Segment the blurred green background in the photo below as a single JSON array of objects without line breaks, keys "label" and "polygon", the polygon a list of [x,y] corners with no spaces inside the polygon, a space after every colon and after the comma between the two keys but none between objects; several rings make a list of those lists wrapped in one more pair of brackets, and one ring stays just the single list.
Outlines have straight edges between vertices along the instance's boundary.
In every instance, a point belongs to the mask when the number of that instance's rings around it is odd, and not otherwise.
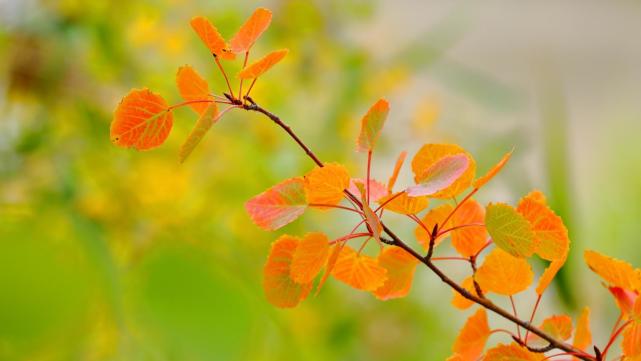
[{"label": "blurred green background", "polygon": [[[545,300],[541,314],[566,311],[575,317],[583,304],[593,307],[593,326],[600,345],[616,316],[614,303],[582,263],[582,249],[593,248],[641,265],[641,141],[641,3],[637,1],[378,1],[351,0],[209,1],[0,0],[0,360],[444,360],[466,316],[448,306],[452,293],[420,267],[410,297],[383,303],[334,281],[294,310],[277,310],[265,301],[262,291],[262,267],[271,241],[281,233],[302,234],[313,229],[335,235],[349,230],[349,223],[331,213],[312,212],[277,233],[264,233],[251,223],[242,204],[277,181],[308,171],[313,166],[283,133],[257,114],[231,113],[215,126],[184,166],[177,163],[177,151],[195,119],[188,109],[177,111],[174,130],[163,147],[144,153],[116,148],[109,142],[109,125],[114,107],[130,88],[147,86],[172,102],[180,100],[174,85],[176,68],[186,63],[195,66],[221,92],[224,88],[208,53],[187,24],[191,16],[205,15],[229,38],[257,5],[274,11],[273,25],[254,48],[254,59],[272,49],[289,47],[290,55],[258,83],[252,93],[258,102],[284,118],[323,159],[345,162],[356,177],[362,175],[364,159],[353,150],[361,115],[373,101],[385,95],[393,107],[372,173],[385,181],[400,150],[412,154],[425,142],[456,142],[474,153],[482,173],[514,146],[515,154],[506,170],[483,191],[479,199],[513,202],[533,188],[543,189],[570,229],[573,247],[568,265]],[[389,221],[406,237],[411,237],[414,227],[400,218]],[[533,291],[516,297],[524,313],[533,303]],[[401,184],[411,181],[406,167]]]}]

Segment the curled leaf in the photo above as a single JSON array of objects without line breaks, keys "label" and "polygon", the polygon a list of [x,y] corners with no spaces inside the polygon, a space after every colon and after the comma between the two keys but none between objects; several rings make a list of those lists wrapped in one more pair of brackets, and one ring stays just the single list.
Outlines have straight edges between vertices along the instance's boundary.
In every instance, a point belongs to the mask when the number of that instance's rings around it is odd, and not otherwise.
[{"label": "curled leaf", "polygon": [[304,190],[304,180],[300,177],[288,179],[276,185],[264,192],[250,199],[245,205],[247,211],[254,223],[265,230],[276,230],[290,223],[303,214],[307,206],[307,203]]},{"label": "curled leaf", "polygon": [[420,149],[414,157],[411,163],[416,182],[419,183],[425,175],[426,170],[430,168],[435,163],[444,157],[464,153],[468,158],[469,165],[463,174],[452,184],[448,187],[430,196],[436,198],[448,199],[457,195],[470,186],[475,175],[476,166],[474,160],[471,155],[462,148],[457,145],[451,144],[426,144]]},{"label": "curled leaf", "polygon": [[282,235],[272,245],[267,261],[264,267],[264,274],[263,287],[268,301],[275,306],[283,308],[289,308],[294,307],[301,301],[305,299],[311,290],[312,284],[300,284],[291,279],[290,275],[293,256],[300,242],[298,238],[286,235]]},{"label": "curled leaf", "polygon": [[404,162],[407,155],[407,151],[402,151],[399,155],[395,164],[395,166],[392,174],[388,182],[388,192],[391,193],[394,186],[396,182],[401,168]]},{"label": "curled leaf", "polygon": [[473,187],[477,189],[481,188],[491,180],[497,173],[501,171],[504,166],[509,160],[513,152],[513,150],[504,155],[500,161],[495,165],[483,176],[477,179],[473,183]]},{"label": "curled leaf", "polygon": [[380,135],[382,129],[389,112],[389,103],[384,99],[380,99],[373,105],[372,105],[361,121],[361,128],[359,136],[357,140],[357,151],[362,152],[372,151],[374,148]]},{"label": "curled leaf", "polygon": [[257,8],[246,22],[241,27],[236,35],[231,39],[230,43],[231,51],[236,54],[248,52],[255,42],[270,25],[272,17],[272,13],[270,10],[263,8]]},{"label": "curled leaf", "polygon": [[445,156],[432,164],[423,174],[416,179],[418,184],[407,189],[408,195],[412,197],[421,196],[428,196],[433,195],[453,185],[465,172],[469,166],[469,157],[463,153],[459,154]]},{"label": "curled leaf", "polygon": [[281,50],[274,51],[268,54],[264,57],[260,59],[249,65],[240,71],[239,76],[242,79],[253,79],[257,78],[263,74],[280,61],[288,54],[289,50],[287,49],[279,49]]}]

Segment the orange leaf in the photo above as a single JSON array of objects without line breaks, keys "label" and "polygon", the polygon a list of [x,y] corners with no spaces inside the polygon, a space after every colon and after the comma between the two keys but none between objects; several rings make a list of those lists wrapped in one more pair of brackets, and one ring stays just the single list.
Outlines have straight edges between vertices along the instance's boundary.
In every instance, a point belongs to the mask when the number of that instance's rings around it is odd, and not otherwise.
[{"label": "orange leaf", "polygon": [[[449,229],[452,225],[452,218],[445,224],[442,223],[452,211],[453,207],[448,202],[437,207],[430,210],[422,219],[422,223],[426,226],[427,230],[420,225],[415,230],[415,235],[418,241],[426,251],[429,247],[429,234],[433,229],[436,224],[438,224],[438,230]],[[447,235],[436,238],[435,245],[438,245]]]},{"label": "orange leaf", "polygon": [[[454,290],[452,290],[453,294],[453,298],[451,302],[454,307],[458,309],[463,310],[468,308],[474,305],[474,302],[464,297],[460,294]],[[462,287],[472,294],[477,294],[473,282],[473,277],[469,276],[461,282],[461,287]]]},{"label": "orange leaf", "polygon": [[555,260],[551,262],[540,277],[536,289],[536,293],[541,296],[545,291],[558,272],[562,267],[565,263],[566,259],[564,258],[560,260]]},{"label": "orange leaf", "polygon": [[[427,196],[415,197],[409,197],[406,192],[403,191],[398,193],[384,197],[379,200],[379,204],[386,204],[382,207],[385,209],[397,213],[409,215],[418,213],[427,208],[429,202]],[[391,197],[395,197],[391,201],[387,202]],[[399,195],[397,194],[402,193]]]},{"label": "orange leaf", "polygon": [[468,156],[469,165],[464,173],[453,184],[431,196],[431,197],[447,199],[459,194],[469,186],[474,178],[476,167],[474,159],[462,148],[457,145],[449,144],[426,144],[416,154],[412,161],[412,169],[414,173],[416,182],[419,182],[421,177],[424,176],[424,172],[439,160],[445,156],[463,153]]},{"label": "orange leaf", "polygon": [[378,257],[378,264],[382,267],[387,270],[387,278],[384,284],[373,292],[377,299],[386,300],[404,297],[409,293],[418,261],[410,254],[401,248],[394,246],[384,248]]},{"label": "orange leaf", "polygon": [[276,240],[272,245],[264,271],[263,287],[267,298],[269,302],[278,307],[285,308],[295,307],[298,303],[306,298],[312,286],[312,283],[304,284],[300,284],[293,281],[290,277],[290,269],[292,262],[293,256],[300,242],[298,238],[287,235],[283,235]]},{"label": "orange leaf", "polygon": [[[566,315],[557,315],[546,318],[539,327],[544,332],[553,337],[562,341],[566,341],[571,337],[572,333],[572,321],[570,317]],[[534,334],[530,334],[529,339],[533,344],[537,344],[541,346],[546,346],[547,342],[538,336]]]},{"label": "orange leaf", "polygon": [[388,182],[388,192],[391,193],[394,186],[396,182],[401,168],[404,162],[407,155],[407,151],[402,151],[399,155],[395,164],[395,166],[392,174]]},{"label": "orange leaf", "polygon": [[541,258],[551,261],[565,258],[569,248],[569,242],[568,232],[561,218],[554,213],[545,203],[541,202],[540,192],[534,191],[521,199],[516,210],[527,219],[532,226],[535,236],[535,242],[536,246],[535,251]]},{"label": "orange leaf", "polygon": [[635,291],[641,291],[641,270],[633,268],[629,263],[603,255],[597,252],[588,250],[584,254],[585,260],[590,269],[596,273],[612,286],[620,287],[626,290]]},{"label": "orange leaf", "polygon": [[471,198],[461,205],[453,217],[452,227],[473,224],[481,224],[481,226],[476,225],[457,229],[452,231],[452,244],[458,253],[462,256],[468,258],[477,254],[485,245],[487,241],[487,231],[483,225],[485,214],[485,209],[479,203]]},{"label": "orange leaf", "polygon": [[193,128],[184,142],[181,146],[179,152],[179,160],[182,164],[188,157],[199,143],[207,132],[218,119],[218,108],[215,102],[211,102],[200,116]]},{"label": "orange leaf", "polygon": [[589,307],[585,307],[582,312],[577,322],[576,330],[573,342],[574,347],[580,350],[585,351],[588,346],[592,343],[592,336],[590,328],[590,321],[589,319],[590,315],[590,311]]},{"label": "orange leaf", "polygon": [[205,18],[201,16],[191,18],[190,24],[194,30],[213,55],[222,57],[223,59],[232,60],[236,57],[230,50],[225,41],[216,28]]},{"label": "orange leaf", "polygon": [[461,330],[454,344],[453,349],[454,353],[462,357],[463,360],[475,361],[481,356],[486,343],[490,335],[490,330],[488,324],[487,315],[485,309],[479,308],[475,314],[468,318],[464,326]]},{"label": "orange leaf", "polygon": [[288,54],[289,50],[287,49],[279,49],[281,50],[274,51],[268,54],[264,57],[260,59],[249,65],[240,71],[239,76],[242,79],[253,79],[257,78],[263,74],[280,61]]},{"label": "orange leaf", "polygon": [[497,346],[489,350],[488,351],[483,361],[541,361],[546,359],[544,354],[530,352],[530,351],[514,343],[509,345],[500,344]]},{"label": "orange leaf", "polygon": [[291,277],[296,283],[306,284],[313,281],[313,280],[325,264],[327,260],[329,252],[329,242],[325,234],[317,232],[312,233],[308,233],[299,244],[294,254],[290,272]]},{"label": "orange leaf", "polygon": [[288,179],[276,185],[264,192],[250,199],[245,205],[246,209],[254,223],[265,230],[275,230],[289,224],[303,214],[307,206],[304,190],[304,180],[300,177]]},{"label": "orange leaf", "polygon": [[183,99],[187,101],[202,100],[212,100],[209,102],[202,101],[204,102],[193,103],[189,105],[197,114],[201,115],[214,100],[213,96],[211,96],[207,81],[200,76],[191,66],[186,65],[179,68],[176,77],[176,81],[178,89]]},{"label": "orange leaf", "polygon": [[621,345],[623,352],[626,357],[625,360],[633,358],[641,357],[641,297],[637,297],[635,304],[634,303],[633,317],[631,324],[627,326],[623,334],[623,340]]},{"label": "orange leaf", "polygon": [[469,157],[465,154],[462,153],[458,154],[445,156],[432,164],[416,179],[417,185],[409,187],[407,190],[408,195],[413,197],[420,196],[432,196],[440,191],[446,189],[455,183],[465,172],[468,168],[470,164]]},{"label": "orange leaf", "polygon": [[230,40],[231,51],[236,54],[248,52],[255,42],[268,27],[270,25],[272,17],[272,13],[270,10],[263,8],[257,8],[247,21],[243,24],[236,35]]},{"label": "orange leaf", "polygon": [[639,297],[637,293],[632,291],[629,291],[619,287],[608,287],[608,289],[615,299],[615,301],[623,316],[626,318],[630,317],[633,313],[633,309],[635,302],[635,300]]},{"label": "orange leaf", "polygon": [[473,183],[473,187],[477,189],[481,188],[483,186],[491,180],[504,166],[509,160],[513,152],[513,150],[504,155],[500,161],[495,165],[483,176],[477,179]]},{"label": "orange leaf", "polygon": [[[369,190],[370,201],[375,202],[388,195],[388,191],[385,185],[374,179],[370,179],[369,184],[370,189]],[[365,185],[365,180],[359,178],[355,178],[350,180],[350,184],[348,190],[353,194],[359,194],[358,184]]]},{"label": "orange leaf", "polygon": [[159,95],[145,88],[140,90],[133,90],[124,97],[116,109],[114,115],[111,125],[110,134],[112,142],[117,145],[123,147],[132,147],[138,150],[147,150],[159,146],[165,141],[169,134],[173,125],[173,119],[171,110],[165,100]]},{"label": "orange leaf", "polygon": [[388,115],[389,111],[389,103],[384,99],[380,99],[373,105],[372,105],[361,121],[361,128],[359,136],[357,140],[357,151],[364,152],[372,151],[376,144]]},{"label": "orange leaf", "polygon": [[350,180],[349,175],[345,167],[336,163],[329,163],[322,167],[318,167],[309,172],[305,177],[305,190],[308,202],[312,204],[321,204],[334,205],[338,204],[343,197],[343,192],[349,185]]},{"label": "orange leaf", "polygon": [[512,207],[506,204],[499,203],[488,205],[486,210],[485,221],[486,228],[496,245],[512,255],[518,257],[528,257],[532,255],[536,247],[535,240],[535,235],[531,225],[525,218]]},{"label": "orange leaf", "polygon": [[315,293],[317,295],[331,273],[337,261],[342,250],[345,246],[347,242],[342,242],[331,247],[331,251],[329,256],[327,262],[324,273],[320,280]]},{"label": "orange leaf", "polygon": [[510,296],[525,290],[533,281],[533,274],[530,264],[524,259],[515,257],[499,248],[494,248],[486,257],[483,263],[476,273],[476,279],[482,289],[488,291],[503,295]]},{"label": "orange leaf", "polygon": [[337,279],[357,289],[368,291],[372,291],[382,286],[385,282],[387,278],[387,270],[378,264],[378,260],[362,254],[359,255],[355,250],[346,245],[341,252],[332,271],[332,275]]}]

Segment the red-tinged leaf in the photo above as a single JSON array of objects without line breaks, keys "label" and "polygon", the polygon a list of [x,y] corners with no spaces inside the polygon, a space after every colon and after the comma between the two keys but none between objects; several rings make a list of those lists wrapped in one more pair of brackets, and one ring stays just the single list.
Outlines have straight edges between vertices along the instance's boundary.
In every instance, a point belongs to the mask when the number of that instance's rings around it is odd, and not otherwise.
[{"label": "red-tinged leaf", "polygon": [[361,200],[363,212],[365,216],[365,220],[369,228],[372,233],[372,237],[380,243],[381,241],[380,237],[382,229],[382,224],[379,218],[370,207],[368,202],[366,198],[366,189],[362,183],[356,183],[356,187],[357,187],[361,196]]},{"label": "red-tinged leaf", "polygon": [[230,43],[231,51],[237,54],[248,52],[255,42],[270,25],[272,17],[272,13],[270,10],[263,8],[257,8],[250,17],[241,27],[237,34],[231,39]]},{"label": "red-tinged leaf", "polygon": [[289,50],[287,49],[279,49],[281,50],[274,51],[268,54],[264,57],[260,59],[249,65],[240,71],[239,76],[242,79],[254,79],[259,77],[284,58],[288,54]]},{"label": "red-tinged leaf", "polygon": [[584,351],[592,344],[592,335],[590,327],[590,311],[589,307],[585,307],[582,312],[577,322],[576,330],[575,335],[573,341],[573,346],[578,349]]},{"label": "red-tinged leaf", "polygon": [[641,270],[635,269],[627,262],[603,255],[594,251],[589,250],[584,253],[585,260],[590,269],[596,273],[612,286],[619,287],[631,291],[641,291]]},{"label": "red-tinged leaf", "polygon": [[424,171],[423,175],[417,178],[418,184],[407,189],[407,192],[410,197],[425,196],[431,196],[449,187],[453,184],[463,175],[470,165],[468,155],[462,154],[450,155],[446,156],[437,161]]},{"label": "red-tinged leaf", "polygon": [[515,257],[499,248],[494,248],[486,257],[476,273],[476,280],[483,290],[507,296],[513,295],[525,290],[532,283],[534,275],[530,265],[525,259]]},{"label": "red-tinged leaf", "polygon": [[[369,192],[370,202],[377,202],[382,198],[388,195],[388,191],[386,186],[378,181],[370,178],[369,185]],[[358,184],[365,185],[365,180],[358,178],[354,178],[350,180],[350,184],[348,188],[348,191],[353,194],[359,194]]]},{"label": "red-tinged leaf", "polygon": [[631,319],[631,324],[628,325],[623,333],[623,340],[621,345],[623,353],[626,357],[625,360],[638,360],[641,356],[641,297],[637,297],[634,305],[632,318]]},{"label": "red-tinged leaf", "polygon": [[401,248],[394,246],[384,248],[378,257],[378,264],[387,270],[387,278],[382,286],[376,289],[373,293],[378,299],[387,300],[404,297],[409,293],[418,261],[410,254]]},{"label": "red-tinged leaf", "polygon": [[123,147],[132,147],[138,150],[147,150],[159,146],[165,141],[169,134],[173,125],[173,119],[170,107],[160,95],[152,92],[148,89],[143,89],[139,90],[133,90],[124,97],[116,109],[114,115],[111,125],[110,133],[112,142],[118,146]]},{"label": "red-tinged leaf", "polygon": [[212,102],[209,105],[201,115],[185,141],[181,146],[179,152],[179,160],[181,164],[186,160],[208,131],[218,119],[218,109],[216,103]]},{"label": "red-tinged leaf", "polygon": [[[573,328],[572,323],[572,319],[566,315],[555,315],[545,319],[539,327],[542,331],[558,340],[565,341],[571,337]],[[541,346],[545,346],[547,342],[535,334],[531,333],[527,339],[534,345]]]},{"label": "red-tinged leaf", "polygon": [[473,183],[473,187],[477,189],[482,187],[486,184],[497,174],[501,171],[504,166],[509,160],[513,152],[513,150],[504,155],[500,161],[495,165],[483,176],[477,179]]},{"label": "red-tinged leaf", "polygon": [[484,247],[487,242],[487,231],[483,225],[485,217],[485,209],[476,201],[472,199],[468,199],[465,203],[462,204],[454,215],[452,225],[453,227],[467,225],[471,225],[465,227],[456,229],[451,231],[452,245],[461,256],[468,258],[475,255]]},{"label": "red-tinged leaf", "polygon": [[562,267],[565,264],[566,258],[559,260],[555,260],[551,262],[540,277],[536,288],[536,292],[539,296],[543,295],[543,294],[558,272]]},{"label": "red-tinged leaf", "polygon": [[[428,211],[422,219],[422,222],[425,227],[424,229],[422,225],[418,225],[415,231],[415,235],[419,243],[423,246],[424,250],[429,249],[430,234],[434,228],[434,226],[438,224],[438,230],[443,230],[452,227],[452,219],[448,220],[444,225],[445,220],[452,211],[453,211],[454,207],[448,203],[445,203]],[[435,241],[436,246],[450,234],[446,234],[438,237]]]},{"label": "red-tinged leaf", "polygon": [[636,299],[639,298],[638,294],[635,292],[626,290],[622,288],[618,287],[608,287],[608,289],[615,299],[615,301],[622,314],[626,317],[630,317],[633,313],[633,309]]},{"label": "red-tinged leaf", "polygon": [[[429,201],[427,196],[420,197],[409,197],[406,192],[403,191],[398,193],[384,197],[379,200],[379,204],[385,204],[382,208],[397,213],[409,215],[418,213],[427,208]],[[390,198],[394,198],[390,202]]]},{"label": "red-tinged leaf", "polygon": [[178,89],[183,99],[187,101],[197,101],[202,100],[202,102],[193,103],[189,105],[197,114],[202,115],[205,111],[214,101],[214,99],[210,92],[207,81],[200,76],[191,66],[186,65],[179,68],[176,77],[176,81]]},{"label": "red-tinged leaf", "polygon": [[329,163],[322,167],[318,167],[309,172],[305,177],[305,192],[309,203],[313,204],[336,205],[340,202],[344,195],[343,191],[349,186],[350,179],[349,174],[344,166],[336,163]]},{"label": "red-tinged leaf", "polygon": [[530,351],[523,347],[513,343],[509,345],[500,344],[487,352],[483,361],[542,361],[546,359],[545,355],[541,353],[535,353]]},{"label": "red-tinged leaf", "polygon": [[292,280],[290,276],[292,260],[300,241],[295,237],[284,235],[273,243],[266,263],[264,269],[264,274],[263,287],[268,301],[277,307],[286,308],[295,307],[298,303],[306,298],[312,288],[312,283],[304,284],[300,284]]},{"label": "red-tinged leaf", "polygon": [[512,207],[506,204],[499,203],[487,205],[485,218],[485,224],[488,232],[496,245],[512,255],[518,257],[527,257],[531,256],[536,248],[535,239],[535,235],[531,225],[525,218]]},{"label": "red-tinged leaf", "polygon": [[308,233],[299,244],[294,254],[290,272],[290,276],[296,283],[306,284],[312,282],[323,266],[326,264],[329,253],[329,242],[325,234],[317,232],[312,233]]},{"label": "red-tinged leaf", "polygon": [[542,258],[550,261],[563,259],[569,250],[570,241],[568,236],[568,232],[561,218],[554,213],[545,203],[541,201],[540,192],[535,191],[522,198],[517,207],[517,211],[529,221],[535,234],[535,253]]},{"label": "red-tinged leaf", "polygon": [[355,250],[348,246],[344,246],[340,254],[332,271],[332,275],[339,280],[354,288],[366,291],[371,291],[375,290],[383,285],[387,278],[387,270],[378,264],[378,260],[362,254],[359,255]]},{"label": "red-tinged leaf", "polygon": [[320,280],[316,290],[315,295],[318,295],[322,287],[333,270],[336,263],[339,257],[341,252],[345,246],[347,242],[344,242],[333,245],[331,248],[330,254],[328,258],[324,273]]},{"label": "red-tinged leaf", "polygon": [[[451,302],[454,307],[460,310],[466,309],[474,305],[474,302],[464,297],[459,293],[452,289],[453,297]],[[473,277],[469,276],[461,282],[461,287],[462,287],[472,294],[477,294],[474,286]]]},{"label": "red-tinged leaf", "polygon": [[417,152],[412,161],[412,169],[415,176],[416,183],[420,183],[426,172],[432,165],[446,156],[456,155],[462,153],[468,156],[469,165],[467,169],[453,184],[430,197],[436,198],[447,199],[456,196],[470,186],[475,175],[476,165],[474,160],[471,155],[462,148],[457,145],[449,144],[426,144]]},{"label": "red-tinged leaf", "polygon": [[235,56],[228,47],[224,39],[213,25],[205,18],[201,16],[191,18],[190,24],[194,30],[213,55],[229,60],[233,60]]},{"label": "red-tinged leaf", "polygon": [[253,222],[260,227],[266,230],[275,230],[289,224],[303,214],[307,206],[307,203],[304,191],[304,180],[300,177],[288,179],[278,184],[249,200],[245,206]]},{"label": "red-tinged leaf", "polygon": [[359,136],[357,140],[357,151],[362,152],[372,151],[374,149],[379,137],[385,121],[387,118],[389,111],[389,103],[384,99],[380,99],[372,106],[361,120],[361,128]]},{"label": "red-tinged leaf", "polygon": [[475,314],[468,318],[464,326],[461,330],[455,341],[453,348],[454,353],[459,355],[463,360],[476,361],[482,354],[490,334],[486,311],[482,308],[479,308]]},{"label": "red-tinged leaf", "polygon": [[388,182],[388,192],[391,193],[396,182],[401,168],[404,163],[407,153],[406,151],[402,151],[399,155],[395,164],[395,166],[392,174]]}]

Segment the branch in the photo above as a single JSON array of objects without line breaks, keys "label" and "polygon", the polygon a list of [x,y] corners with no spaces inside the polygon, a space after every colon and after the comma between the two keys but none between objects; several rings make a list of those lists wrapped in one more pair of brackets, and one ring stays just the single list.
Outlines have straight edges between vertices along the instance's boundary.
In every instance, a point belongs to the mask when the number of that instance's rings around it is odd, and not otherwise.
[{"label": "branch", "polygon": [[[384,243],[397,246],[403,249],[428,268],[441,279],[441,281],[449,286],[463,297],[504,318],[538,336],[549,343],[550,350],[554,349],[558,349],[574,355],[578,358],[585,361],[596,361],[596,358],[572,346],[554,338],[528,322],[522,320],[496,305],[488,299],[480,297],[469,292],[449,277],[431,261],[433,245],[432,239],[427,257],[423,257],[399,238],[396,234],[381,221],[383,230],[389,237],[381,237],[381,241]],[[247,96],[245,98],[249,104],[242,105],[243,109],[256,112],[263,114],[288,133],[288,134],[318,166],[323,167],[323,163],[320,160],[280,118],[255,103],[251,97]],[[469,198],[477,191],[475,190],[460,202],[450,216]],[[352,199],[356,198],[347,190],[346,195]],[[356,203],[360,206],[362,206],[361,202],[356,199]],[[429,238],[434,238],[436,232],[433,231],[434,234]]]}]

